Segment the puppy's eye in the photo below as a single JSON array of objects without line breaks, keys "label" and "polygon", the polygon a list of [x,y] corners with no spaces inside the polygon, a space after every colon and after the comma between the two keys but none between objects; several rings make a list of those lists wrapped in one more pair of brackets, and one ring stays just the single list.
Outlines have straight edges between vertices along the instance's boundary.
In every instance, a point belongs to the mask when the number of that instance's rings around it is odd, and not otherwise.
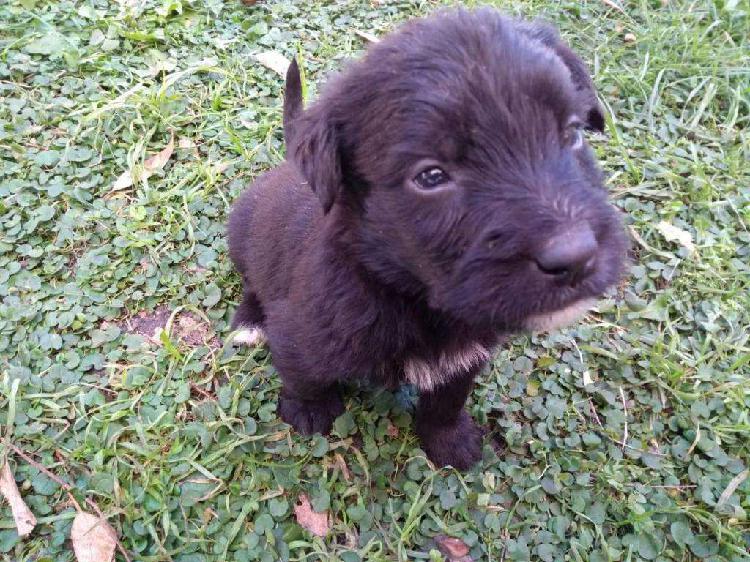
[{"label": "puppy's eye", "polygon": [[439,167],[431,167],[422,171],[415,176],[413,180],[421,189],[432,189],[446,182],[450,179],[447,173]]}]

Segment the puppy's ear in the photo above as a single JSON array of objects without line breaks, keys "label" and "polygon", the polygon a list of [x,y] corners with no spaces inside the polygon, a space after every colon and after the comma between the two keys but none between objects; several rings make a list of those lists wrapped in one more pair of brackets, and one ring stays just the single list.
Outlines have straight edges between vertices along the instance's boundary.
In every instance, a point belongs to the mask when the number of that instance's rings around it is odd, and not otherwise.
[{"label": "puppy's ear", "polygon": [[341,189],[343,178],[340,151],[340,144],[337,128],[328,110],[320,104],[316,104],[302,114],[296,121],[294,127],[294,136],[291,154],[304,178],[309,184],[320,200],[324,213],[328,213]]},{"label": "puppy's ear", "polygon": [[300,70],[296,59],[292,59],[286,74],[283,107],[283,127],[285,143],[288,147],[290,145],[294,136],[294,127],[295,121],[301,113],[303,109],[303,88]]},{"label": "puppy's ear", "polygon": [[524,23],[521,28],[527,35],[543,44],[554,52],[568,69],[572,80],[581,97],[582,107],[585,126],[589,129],[603,132],[605,125],[604,113],[598,101],[595,88],[586,66],[578,56],[560,37],[555,27],[543,21],[537,20],[531,23]]}]

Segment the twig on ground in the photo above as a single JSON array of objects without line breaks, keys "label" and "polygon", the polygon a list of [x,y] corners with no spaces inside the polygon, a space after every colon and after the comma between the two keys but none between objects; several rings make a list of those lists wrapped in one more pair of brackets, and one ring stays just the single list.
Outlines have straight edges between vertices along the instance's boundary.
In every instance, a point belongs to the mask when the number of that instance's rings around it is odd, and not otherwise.
[{"label": "twig on ground", "polygon": [[191,382],[189,387],[202,396],[204,400],[216,400],[216,397],[207,390],[205,390],[193,382]]},{"label": "twig on ground", "polygon": [[77,511],[83,511],[80,505],[72,494],[72,487],[48,469],[36,461],[15,445],[6,440],[4,444],[16,454],[42,473],[62,487],[68,495],[70,500],[74,505]]},{"label": "twig on ground", "polygon": [[196,392],[201,395],[204,399],[209,400],[215,400],[215,397],[209,392],[201,388],[197,385],[196,384],[191,382],[190,387]]},{"label": "twig on ground", "polygon": [[590,412],[593,418],[599,426],[600,428],[604,428],[601,422],[597,412],[594,404],[591,398],[589,398],[589,402]]},{"label": "twig on ground", "polygon": [[685,458],[689,457],[693,452],[695,448],[700,440],[701,437],[700,424],[696,424],[696,434],[693,442],[687,451],[685,455]]}]

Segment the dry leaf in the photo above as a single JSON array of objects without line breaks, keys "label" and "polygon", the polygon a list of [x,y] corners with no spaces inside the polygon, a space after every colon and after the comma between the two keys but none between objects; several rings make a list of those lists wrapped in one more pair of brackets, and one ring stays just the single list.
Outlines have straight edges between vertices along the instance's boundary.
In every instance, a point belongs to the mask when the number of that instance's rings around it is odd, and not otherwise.
[{"label": "dry leaf", "polygon": [[263,51],[254,55],[255,59],[263,65],[277,73],[284,78],[285,75],[290,63],[282,54],[274,51]]},{"label": "dry leaf", "polygon": [[379,38],[373,34],[363,31],[355,29],[354,28],[354,33],[360,37],[371,43],[375,43],[379,42]]},{"label": "dry leaf", "polygon": [[335,461],[334,460],[333,466],[340,469],[344,478],[347,482],[351,482],[351,473],[343,457],[340,453],[335,453],[334,457]]},{"label": "dry leaf", "polygon": [[131,171],[127,170],[121,174],[112,186],[112,190],[115,191],[125,189],[133,185],[133,181]]},{"label": "dry leaf", "polygon": [[18,535],[24,537],[31,533],[37,522],[35,517],[23,500],[17,486],[9,465],[6,460],[0,472],[0,492],[9,503],[16,526]]},{"label": "dry leaf", "polygon": [[722,493],[717,503],[717,506],[720,506],[726,503],[739,486],[750,476],[750,470],[746,469],[734,477],[730,482],[726,488]]},{"label": "dry leaf", "polygon": [[435,537],[435,541],[441,553],[448,558],[450,562],[470,562],[472,558],[468,556],[469,551],[469,547],[460,539],[443,535],[439,535]]},{"label": "dry leaf", "polygon": [[657,230],[662,234],[667,241],[672,242],[676,242],[687,249],[693,254],[696,250],[696,249],[693,243],[691,234],[688,232],[665,221],[660,221],[656,226]]},{"label": "dry leaf", "polygon": [[399,429],[393,423],[389,421],[388,423],[387,430],[387,434],[389,437],[396,438],[399,436]]},{"label": "dry leaf", "polygon": [[163,169],[173,152],[174,148],[174,135],[172,135],[169,142],[165,148],[161,151],[149,158],[144,163],[144,173],[147,177],[151,175],[156,171]]},{"label": "dry leaf", "polygon": [[[172,135],[169,142],[165,148],[156,154],[148,158],[144,163],[143,169],[140,178],[147,179],[157,171],[163,169],[170,158],[174,150],[174,135]],[[133,185],[133,178],[130,170],[125,170],[118,178],[112,186],[112,191],[122,190]]]},{"label": "dry leaf", "polygon": [[299,496],[299,504],[294,507],[295,514],[298,524],[317,536],[322,537],[326,536],[330,529],[330,525],[328,512],[319,513],[313,511],[309,500],[304,493]]},{"label": "dry leaf", "polygon": [[77,562],[112,562],[117,543],[115,531],[106,520],[89,513],[79,512],[74,519],[71,530],[71,538]]}]

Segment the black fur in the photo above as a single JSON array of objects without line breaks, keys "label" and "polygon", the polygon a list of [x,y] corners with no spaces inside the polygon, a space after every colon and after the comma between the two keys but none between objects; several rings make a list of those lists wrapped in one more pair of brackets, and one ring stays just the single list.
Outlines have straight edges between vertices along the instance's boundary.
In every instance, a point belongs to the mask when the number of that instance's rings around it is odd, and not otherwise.
[{"label": "black fur", "polygon": [[302,83],[299,68],[296,59],[293,59],[286,73],[283,113],[283,121],[284,139],[287,146],[292,142],[294,135],[294,127],[295,121],[301,113],[303,108]]},{"label": "black fur", "polygon": [[[387,384],[409,378],[422,389],[415,427],[431,460],[465,469],[480,458],[481,434],[462,407],[472,382],[503,335],[538,325],[538,319],[600,295],[621,278],[627,244],[620,218],[607,199],[592,150],[572,144],[571,120],[598,131],[604,127],[604,117],[585,66],[549,25],[516,21],[489,9],[450,11],[409,23],[369,49],[368,54],[331,81],[317,102],[302,112],[299,88],[288,74],[285,122],[289,160],[262,176],[236,201],[228,225],[230,255],[243,279],[243,296],[233,326],[262,326],[283,384],[279,407],[281,417],[303,433],[326,432],[343,409],[337,384],[358,377],[371,376]],[[597,246],[584,277],[573,283],[539,268],[537,256],[555,237],[583,226],[595,234]],[[422,190],[414,179],[421,170],[438,165],[451,179],[437,189]]]}]

